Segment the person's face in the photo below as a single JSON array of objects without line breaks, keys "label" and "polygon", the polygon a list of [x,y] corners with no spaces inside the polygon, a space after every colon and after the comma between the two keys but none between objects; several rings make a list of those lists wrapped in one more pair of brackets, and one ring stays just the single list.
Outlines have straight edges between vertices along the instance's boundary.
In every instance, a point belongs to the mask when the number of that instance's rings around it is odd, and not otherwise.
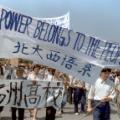
[{"label": "person's face", "polygon": [[103,72],[102,71],[101,76],[103,80],[107,80],[111,72]]},{"label": "person's face", "polygon": [[48,68],[48,71],[51,75],[52,73],[52,69],[50,68]]},{"label": "person's face", "polygon": [[40,69],[39,67],[35,67],[34,70],[35,73],[38,74]]},{"label": "person's face", "polygon": [[18,70],[17,69],[16,74],[18,78],[23,77],[24,71],[25,70]]}]

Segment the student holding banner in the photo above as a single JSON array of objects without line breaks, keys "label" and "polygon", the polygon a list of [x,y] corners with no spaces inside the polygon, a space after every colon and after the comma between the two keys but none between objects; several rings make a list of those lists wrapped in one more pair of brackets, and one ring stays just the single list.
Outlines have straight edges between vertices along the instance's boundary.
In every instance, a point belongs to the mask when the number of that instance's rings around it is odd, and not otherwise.
[{"label": "student holding banner", "polygon": [[[46,115],[45,120],[55,120],[56,110],[53,106],[48,106],[50,107],[46,107]],[[48,68],[48,71],[46,80],[51,81],[56,80],[54,79],[55,69],[49,68]]]},{"label": "student holding banner", "polygon": [[70,80],[68,75],[64,73],[60,72],[57,70],[56,69],[55,76],[57,80],[62,82],[63,86],[63,94],[62,92],[63,96],[61,104],[61,107],[59,111],[59,115],[63,115],[61,114],[65,112],[63,110],[67,102],[67,97],[68,91]]},{"label": "student holding banner", "polygon": [[63,82],[62,80],[64,86],[63,93],[63,97],[61,105],[61,112],[60,110],[61,114],[65,112],[63,110],[67,102],[67,97],[69,85],[70,79],[69,81],[69,76],[66,74],[64,73],[58,77],[60,78],[58,79],[63,78]]},{"label": "student holding banner", "polygon": [[[18,120],[24,120],[24,108],[15,108],[13,107],[11,108],[12,112],[12,120],[17,120],[16,113],[18,109]],[[22,79],[23,81],[24,77],[23,76],[24,72],[24,68],[20,67],[18,67],[16,71],[16,79],[21,80]]]},{"label": "student holding banner", "polygon": [[70,85],[68,89],[68,98],[67,99],[69,104],[72,104],[73,102],[73,90],[72,85],[75,79],[73,76],[69,75],[70,83]]},{"label": "student holding banner", "polygon": [[[110,120],[110,108],[109,101],[114,98],[116,94],[115,95],[115,91],[112,86],[114,85],[114,83],[108,79],[111,72],[111,69],[107,68],[103,68],[101,71],[100,77],[97,80],[93,86],[91,86],[88,96],[88,106],[87,111],[89,112],[93,111],[93,120]],[[95,107],[92,107],[92,100],[93,102],[93,106]]]},{"label": "student holding banner", "polygon": [[[33,82],[33,85],[37,83],[35,82],[41,80],[40,77],[39,70],[40,72],[40,65],[36,65],[33,67],[33,71],[29,74],[27,79],[30,80],[34,81]],[[30,115],[31,120],[36,120],[37,112],[37,108],[33,108],[35,109],[29,109]]]}]

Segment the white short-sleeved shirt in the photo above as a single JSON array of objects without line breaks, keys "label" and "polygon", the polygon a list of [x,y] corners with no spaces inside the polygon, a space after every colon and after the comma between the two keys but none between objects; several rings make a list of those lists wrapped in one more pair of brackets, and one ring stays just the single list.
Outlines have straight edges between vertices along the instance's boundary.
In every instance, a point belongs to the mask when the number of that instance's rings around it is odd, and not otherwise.
[{"label": "white short-sleeved shirt", "polygon": [[49,73],[46,80],[51,81],[53,80],[53,76],[50,74]]},{"label": "white short-sleeved shirt", "polygon": [[99,77],[95,83],[95,85],[91,86],[90,90],[88,94],[88,99],[99,100],[103,100],[101,99],[108,96],[111,97],[113,99],[114,98],[116,94],[115,95],[115,91],[112,86],[114,86],[114,83],[112,81],[108,80],[104,81],[100,78]]},{"label": "white short-sleeved shirt", "polygon": [[38,81],[41,80],[40,77],[39,73],[38,75],[35,75],[32,71],[28,76],[27,80],[34,80]]}]

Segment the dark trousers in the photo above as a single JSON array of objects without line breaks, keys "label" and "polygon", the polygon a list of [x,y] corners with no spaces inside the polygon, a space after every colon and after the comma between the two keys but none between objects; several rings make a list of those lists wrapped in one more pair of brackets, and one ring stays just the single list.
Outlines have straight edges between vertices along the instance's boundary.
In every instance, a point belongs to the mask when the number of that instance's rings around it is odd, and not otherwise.
[{"label": "dark trousers", "polygon": [[[110,105],[109,105],[109,102],[102,102],[100,103],[100,101],[94,101],[93,105],[98,107],[95,107],[95,109],[93,110],[93,120],[110,120]],[[100,103],[100,104],[99,103]],[[99,104],[99,105],[98,104]]]},{"label": "dark trousers", "polygon": [[51,107],[47,107],[46,110],[46,116],[45,120],[55,120],[56,109],[54,107],[50,106]]},{"label": "dark trousers", "polygon": [[78,111],[78,107],[79,103],[74,103],[74,112],[77,113]]},{"label": "dark trousers", "polygon": [[16,113],[18,109],[18,120],[24,120],[24,109],[22,108],[14,108],[10,109],[12,110],[12,120],[16,120],[17,118]]},{"label": "dark trousers", "polygon": [[79,111],[84,112],[85,112],[85,104],[81,103],[81,110]]},{"label": "dark trousers", "polygon": [[85,112],[86,110],[86,92],[84,95],[83,94],[80,102],[81,104],[81,112]]},{"label": "dark trousers", "polygon": [[4,107],[2,106],[0,106],[0,112],[2,112]]},{"label": "dark trousers", "polygon": [[73,91],[74,95],[73,99],[74,103],[74,111],[75,113],[78,112],[78,104],[82,103],[81,104],[81,106],[80,111],[83,112],[85,111],[84,107],[85,109],[85,101],[86,101],[85,97],[85,93],[84,89],[76,88],[74,88],[74,93]]},{"label": "dark trousers", "polygon": [[73,100],[72,96],[73,90],[72,86],[71,88],[70,86],[68,89],[68,100],[67,100],[69,104],[72,104]]},{"label": "dark trousers", "polygon": [[[74,103],[74,112],[76,112],[74,113],[79,112],[78,109],[79,103]],[[85,105],[81,103],[80,111],[83,112],[85,112]]]}]

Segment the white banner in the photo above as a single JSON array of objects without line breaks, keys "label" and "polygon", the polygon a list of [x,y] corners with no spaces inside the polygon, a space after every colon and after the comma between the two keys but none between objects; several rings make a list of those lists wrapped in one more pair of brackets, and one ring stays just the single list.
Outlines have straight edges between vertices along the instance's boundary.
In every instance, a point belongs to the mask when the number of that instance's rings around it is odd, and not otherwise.
[{"label": "white banner", "polygon": [[48,106],[52,106],[56,108],[57,109],[58,109],[62,106],[61,105],[63,94],[63,86],[62,82],[54,81],[37,81],[36,84],[33,84],[32,81],[24,80],[1,80],[0,83],[0,106],[18,107],[21,108],[43,108]]},{"label": "white banner", "polygon": [[46,23],[39,20],[33,19],[32,17],[21,14],[9,9],[3,8],[1,6],[0,11],[0,36],[2,41],[6,39],[9,39],[14,41],[19,40],[22,42],[32,42],[36,43],[45,48],[49,49],[53,48],[54,50],[58,50],[67,54],[71,54],[79,58],[87,61],[96,64],[96,63],[102,66],[109,66],[109,64],[113,66],[114,67],[119,67],[120,65],[120,47],[119,43],[112,43],[105,41],[99,39],[91,36],[88,36],[84,34],[77,32],[77,33],[70,30]]},{"label": "white banner", "polygon": [[[75,56],[71,54],[66,54],[58,50],[51,49],[47,49],[36,44],[22,42],[20,41],[16,41],[14,42],[8,39],[4,40],[0,46],[1,46],[0,49],[3,48],[0,53],[0,56],[3,58],[15,58],[15,57],[28,59],[33,61],[36,63],[38,63],[49,66],[65,73],[70,74],[81,80],[83,80],[89,83],[94,83],[94,82],[99,75],[102,68],[103,67],[96,66],[93,64],[83,61],[79,59]],[[4,47],[4,48],[2,47],[3,45]]]},{"label": "white banner", "polygon": [[68,13],[62,16],[50,18],[36,18],[34,19],[40,20],[44,22],[48,23],[52,25],[60,26],[61,27],[70,29],[70,14],[68,11]]},{"label": "white banner", "polygon": [[[0,11],[0,37],[1,41],[0,48],[0,57],[3,58],[13,58],[11,57],[27,58],[33,60],[35,60],[42,64],[55,68],[64,72],[67,73],[71,74],[76,77],[87,82],[93,83],[99,75],[100,71],[102,68],[107,66],[118,67],[120,66],[120,45],[117,43],[111,43],[106,41],[100,40],[100,39],[77,32],[77,33],[67,29],[58,26],[52,25],[22,14],[9,9],[3,8],[1,6]],[[98,65],[100,67],[98,67],[94,65]]]}]

